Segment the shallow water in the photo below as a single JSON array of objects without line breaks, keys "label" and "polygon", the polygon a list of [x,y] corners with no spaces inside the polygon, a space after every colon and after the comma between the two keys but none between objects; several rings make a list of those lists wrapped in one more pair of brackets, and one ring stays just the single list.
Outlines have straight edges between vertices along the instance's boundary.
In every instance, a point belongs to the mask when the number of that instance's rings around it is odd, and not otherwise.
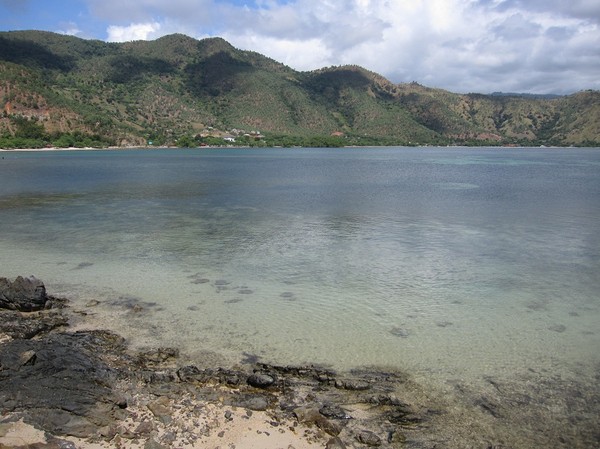
[{"label": "shallow water", "polygon": [[99,326],[109,325],[127,336],[133,345],[178,346],[196,363],[230,363],[257,359],[280,363],[319,363],[342,369],[367,365],[398,367],[428,380],[475,382],[490,375],[508,379],[526,372],[549,372],[575,378],[594,376],[600,362],[600,149],[365,148],[361,149],[268,149],[29,152],[5,152],[0,164],[0,275],[34,274],[45,281],[50,292],[68,295],[80,309],[93,298],[101,304],[85,309]]}]

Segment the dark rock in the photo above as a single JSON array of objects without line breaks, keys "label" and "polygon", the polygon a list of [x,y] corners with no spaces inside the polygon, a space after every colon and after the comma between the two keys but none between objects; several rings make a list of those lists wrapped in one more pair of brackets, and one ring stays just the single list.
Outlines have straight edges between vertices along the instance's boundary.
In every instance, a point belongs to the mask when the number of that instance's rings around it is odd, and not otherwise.
[{"label": "dark rock", "polygon": [[346,413],[346,411],[337,405],[327,404],[319,409],[319,413],[324,416],[328,418],[337,419],[349,419],[352,417]]},{"label": "dark rock", "polygon": [[193,365],[189,365],[180,368],[177,372],[178,378],[183,382],[195,382],[204,383],[210,380],[212,373],[210,373],[205,370],[201,370],[197,367]]},{"label": "dark rock", "polygon": [[318,428],[330,435],[335,436],[339,435],[343,429],[346,423],[345,421],[333,421],[328,419],[321,415],[316,418],[315,423]]},{"label": "dark rock", "polygon": [[[0,345],[0,358],[2,387],[0,391],[0,408],[4,412],[25,412],[30,423],[50,433],[59,435],[88,436],[96,433],[99,429],[112,423],[117,415],[119,408],[113,403],[110,386],[115,384],[117,373],[98,357],[100,352],[97,345],[94,350],[87,347],[91,339],[101,339],[100,335],[88,335],[84,333],[50,335],[43,340],[13,340]],[[106,345],[104,350],[108,350],[111,345]]]},{"label": "dark rock", "polygon": [[49,299],[46,293],[45,287],[42,281],[32,276],[28,278],[19,276],[12,282],[6,278],[0,278],[0,308],[29,312],[43,309]]},{"label": "dark rock", "polygon": [[51,311],[45,311],[29,313],[25,314],[20,312],[9,310],[0,310],[0,332],[8,335],[14,339],[30,339],[36,336],[47,333],[52,330],[68,325],[68,320],[62,313]]},{"label": "dark rock", "polygon": [[275,383],[275,378],[269,374],[261,373],[254,373],[248,377],[247,382],[250,386],[257,388],[267,388]]},{"label": "dark rock", "polygon": [[368,446],[374,447],[381,446],[382,442],[381,438],[372,432],[367,430],[362,430],[356,437],[357,441]]}]

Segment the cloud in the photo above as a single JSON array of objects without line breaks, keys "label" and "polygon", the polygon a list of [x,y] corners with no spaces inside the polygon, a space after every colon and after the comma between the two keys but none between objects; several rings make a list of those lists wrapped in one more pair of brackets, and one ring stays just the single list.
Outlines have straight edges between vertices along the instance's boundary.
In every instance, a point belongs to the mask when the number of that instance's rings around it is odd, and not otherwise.
[{"label": "cloud", "polygon": [[93,14],[110,22],[107,39],[113,41],[149,39],[179,31],[194,37],[221,36],[239,48],[257,51],[299,70],[310,70],[332,65],[357,64],[382,74],[395,82],[413,81],[458,92],[512,90],[539,92],[568,93],[584,88],[600,88],[597,75],[600,71],[600,3],[596,0],[408,0],[177,0],[139,0],[132,2],[117,0],[85,0]]},{"label": "cloud", "polygon": [[154,22],[149,23],[133,23],[127,26],[109,26],[107,29],[108,36],[107,40],[110,42],[123,42],[139,40],[146,40],[157,37],[157,32],[159,32],[161,28],[160,23]]},{"label": "cloud", "polygon": [[69,23],[64,23],[61,25],[61,29],[56,30],[56,33],[68,35],[75,36],[82,34],[83,32],[78,26],[76,23],[72,22],[67,22]]}]

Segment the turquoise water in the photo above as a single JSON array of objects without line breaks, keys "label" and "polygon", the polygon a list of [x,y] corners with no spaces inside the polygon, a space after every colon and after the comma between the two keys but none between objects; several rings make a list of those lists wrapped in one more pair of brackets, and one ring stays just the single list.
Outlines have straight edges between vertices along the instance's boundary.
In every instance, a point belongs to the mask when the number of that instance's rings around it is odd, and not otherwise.
[{"label": "turquoise water", "polygon": [[350,149],[315,149],[139,150],[0,153],[0,276],[35,275],[45,281],[50,292],[69,296],[77,309],[86,312],[81,325],[111,326],[125,335],[134,346],[178,346],[194,363],[234,363],[256,359],[279,363],[319,363],[342,369],[372,365],[405,369],[424,378],[477,380],[491,374],[508,378],[522,372],[547,370],[567,376],[595,375],[600,358],[600,149],[567,149],[354,148]]}]

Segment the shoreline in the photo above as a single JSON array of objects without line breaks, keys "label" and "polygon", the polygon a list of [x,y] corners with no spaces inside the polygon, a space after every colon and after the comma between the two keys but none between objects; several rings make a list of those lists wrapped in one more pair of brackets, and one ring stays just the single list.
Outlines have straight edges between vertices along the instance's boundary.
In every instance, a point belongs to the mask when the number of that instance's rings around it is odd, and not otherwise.
[{"label": "shoreline", "polygon": [[[138,146],[114,146],[101,148],[89,147],[78,148],[74,147],[25,148],[18,148],[12,149],[0,148],[0,153],[23,152],[52,152],[75,151],[108,151],[131,150],[149,150],[180,149],[184,150],[225,149],[250,149],[255,148],[259,149],[278,148],[294,149],[309,148],[316,148],[314,147],[282,147],[278,146],[270,147],[253,147],[241,145],[213,146],[186,147],[168,146]],[[392,145],[394,146],[379,146],[375,145],[363,146],[350,145],[335,148],[410,148],[444,148],[479,149],[483,148],[500,149],[542,149],[546,150],[563,149],[599,149],[600,147],[588,146],[494,146],[478,146],[450,145],[438,146],[434,145],[412,146]]]},{"label": "shoreline", "polygon": [[[263,449],[364,448],[494,448],[498,449],[591,447],[599,440],[600,415],[596,413],[600,398],[596,386],[537,372],[510,383],[490,377],[483,389],[471,390],[457,378],[447,391],[437,391],[413,381],[408,373],[380,368],[364,368],[341,372],[315,366],[284,366],[255,362],[230,367],[212,366],[201,368],[189,364],[177,348],[158,347],[133,350],[122,337],[111,330],[85,326],[86,308],[73,308],[69,300],[46,295],[43,283],[34,278],[0,279],[0,374],[4,383],[0,393],[0,447],[72,447],[94,449],[120,448],[131,449],[258,447]],[[16,310],[5,304],[6,293],[17,281],[29,288],[29,296],[37,300],[37,307],[30,301]]]},{"label": "shoreline", "polygon": [[0,371],[4,385],[0,392],[0,447],[55,447],[144,449],[245,447],[311,449],[374,446],[394,448],[403,446],[411,432],[418,432],[428,413],[397,398],[394,391],[408,380],[399,373],[370,372],[340,373],[312,366],[299,367],[279,366],[257,363],[251,366],[232,368],[215,367],[200,369],[192,365],[183,365],[177,348],[155,348],[141,352],[131,350],[123,338],[109,330],[73,330],[71,324],[78,312],[70,308],[69,300],[46,295],[44,283],[34,278],[18,277],[13,281],[0,277]]}]

